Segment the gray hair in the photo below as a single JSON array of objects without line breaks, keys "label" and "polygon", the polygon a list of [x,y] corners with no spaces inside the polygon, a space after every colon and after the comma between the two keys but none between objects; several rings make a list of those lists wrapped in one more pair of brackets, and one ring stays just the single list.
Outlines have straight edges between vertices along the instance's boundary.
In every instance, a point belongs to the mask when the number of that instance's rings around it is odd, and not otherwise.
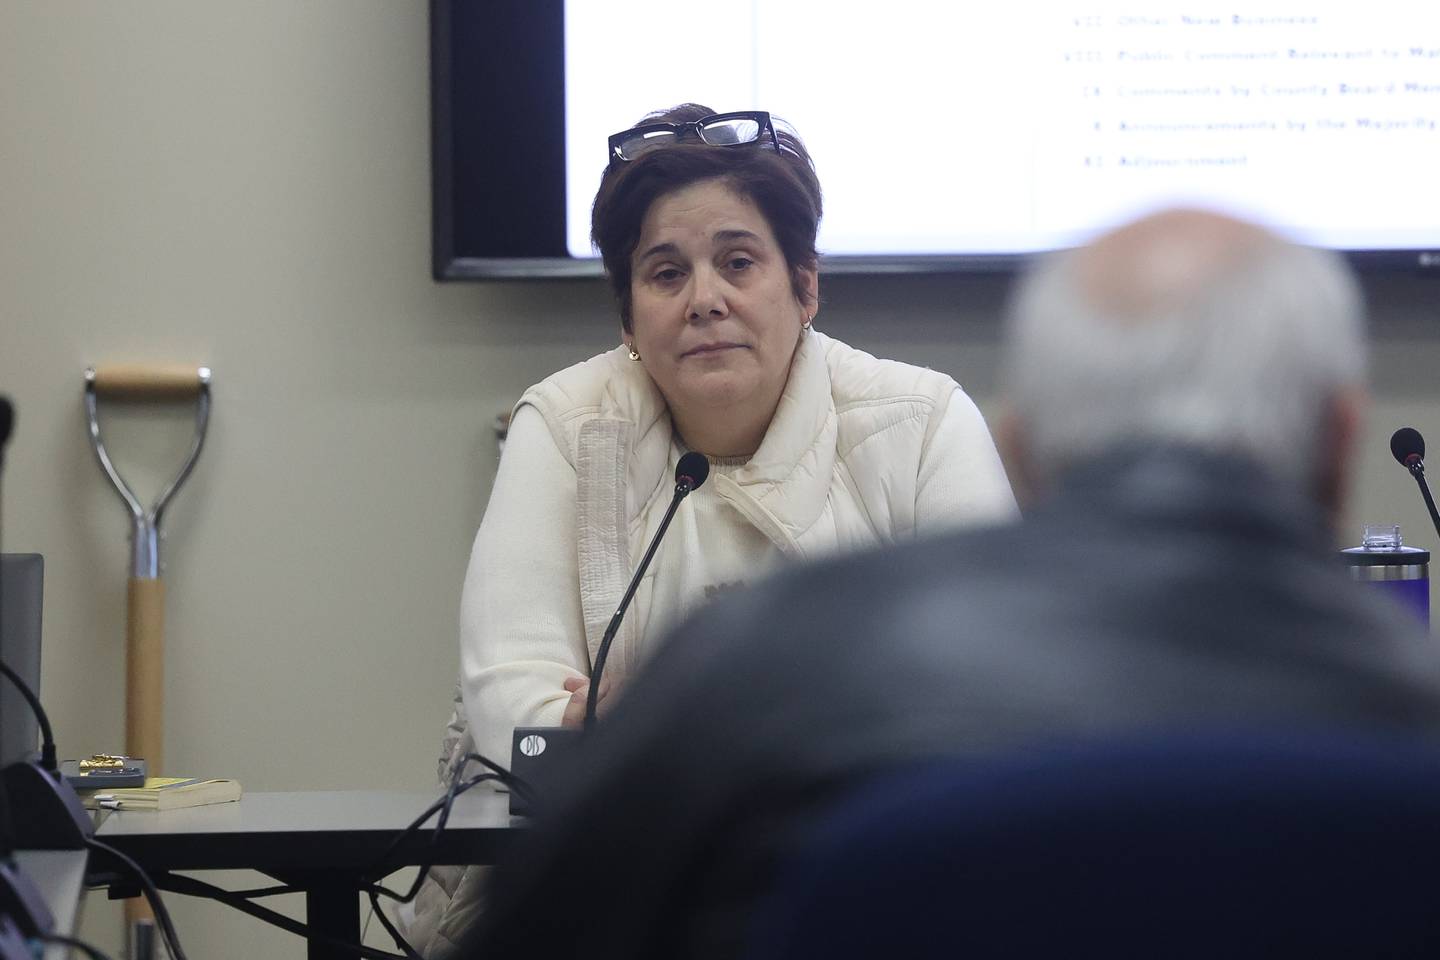
[{"label": "gray hair", "polygon": [[1068,465],[1124,443],[1182,444],[1247,455],[1279,477],[1308,486],[1318,472],[1330,401],[1341,388],[1362,385],[1367,367],[1362,298],[1350,268],[1334,253],[1295,245],[1252,229],[1261,240],[1242,253],[1220,256],[1219,270],[1201,267],[1202,281],[1171,283],[1172,277],[1142,274],[1165,260],[1119,266],[1120,284],[1134,294],[1128,307],[1087,288],[1084,269],[1095,250],[1083,248],[1047,257],[1022,282],[1011,305],[1002,362],[1004,391],[1025,432],[1021,440],[1036,479],[1045,484]]}]

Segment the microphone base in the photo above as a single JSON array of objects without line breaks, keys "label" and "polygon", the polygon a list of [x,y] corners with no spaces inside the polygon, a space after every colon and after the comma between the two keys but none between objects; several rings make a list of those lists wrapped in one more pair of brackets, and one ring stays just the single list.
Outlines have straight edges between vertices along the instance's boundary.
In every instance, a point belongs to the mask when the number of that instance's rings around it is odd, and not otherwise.
[{"label": "microphone base", "polygon": [[87,838],[93,836],[95,827],[91,816],[84,808],[77,793],[68,783],[51,775],[35,764],[21,761],[4,768],[0,774],[9,797],[12,821],[24,833],[16,837],[20,848],[56,850],[85,848]]},{"label": "microphone base", "polygon": [[510,796],[509,811],[511,815],[534,815],[536,804],[543,804],[545,797],[552,795],[552,783],[577,762],[582,749],[581,744],[586,732],[579,728],[549,726],[545,727],[516,727],[513,734],[510,772],[531,786],[535,797],[527,797],[512,789]]}]

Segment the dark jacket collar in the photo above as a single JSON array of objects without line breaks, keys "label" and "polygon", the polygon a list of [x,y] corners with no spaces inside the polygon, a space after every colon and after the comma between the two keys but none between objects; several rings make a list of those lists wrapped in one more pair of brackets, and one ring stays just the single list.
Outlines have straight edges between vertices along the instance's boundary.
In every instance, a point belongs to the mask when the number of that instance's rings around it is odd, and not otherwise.
[{"label": "dark jacket collar", "polygon": [[1191,526],[1244,529],[1251,535],[1296,541],[1321,552],[1331,549],[1333,537],[1319,504],[1301,486],[1276,476],[1249,457],[1190,446],[1146,444],[1117,447],[1065,468],[1050,495],[1031,515],[1038,516],[1104,519],[1107,524],[1125,520]]}]

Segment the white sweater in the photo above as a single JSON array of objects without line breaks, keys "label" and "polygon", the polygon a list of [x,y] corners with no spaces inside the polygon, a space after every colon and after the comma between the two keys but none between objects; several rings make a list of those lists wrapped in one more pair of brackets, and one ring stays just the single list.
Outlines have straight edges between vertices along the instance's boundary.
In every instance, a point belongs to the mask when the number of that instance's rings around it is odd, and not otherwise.
[{"label": "white sweater", "polygon": [[[569,694],[561,687],[566,678],[587,676],[601,636],[671,498],[675,446],[667,407],[642,367],[619,348],[562,371],[529,389],[517,404],[492,495],[473,548],[461,608],[462,687],[470,731],[480,753],[506,764],[514,726],[559,724]],[[682,503],[664,547],[639,587],[607,661],[606,674],[618,682],[635,670],[655,637],[705,598],[683,595],[708,578],[718,587],[743,578],[756,551],[755,530],[786,559],[808,559],[839,549],[862,549],[962,525],[1010,520],[1017,510],[992,440],[977,408],[952,379],[931,370],[880,360],[812,330],[800,341],[787,384],[764,440],[749,462],[735,470],[714,472],[706,486],[731,509],[707,511],[707,526],[730,522],[740,529],[700,531]],[[704,548],[705,577],[685,576],[686,560]]]}]

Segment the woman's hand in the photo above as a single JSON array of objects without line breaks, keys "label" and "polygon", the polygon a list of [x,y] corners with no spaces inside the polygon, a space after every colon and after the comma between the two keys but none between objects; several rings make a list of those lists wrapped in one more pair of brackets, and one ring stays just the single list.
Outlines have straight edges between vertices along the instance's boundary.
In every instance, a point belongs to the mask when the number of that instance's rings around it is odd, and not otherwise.
[{"label": "woman's hand", "polygon": [[[572,695],[566,705],[562,719],[562,726],[578,728],[583,726],[590,686],[589,679],[581,677],[572,677],[565,680],[562,687]],[[607,710],[607,698],[615,688],[608,678],[604,678],[601,683],[597,703],[597,715]]]}]

